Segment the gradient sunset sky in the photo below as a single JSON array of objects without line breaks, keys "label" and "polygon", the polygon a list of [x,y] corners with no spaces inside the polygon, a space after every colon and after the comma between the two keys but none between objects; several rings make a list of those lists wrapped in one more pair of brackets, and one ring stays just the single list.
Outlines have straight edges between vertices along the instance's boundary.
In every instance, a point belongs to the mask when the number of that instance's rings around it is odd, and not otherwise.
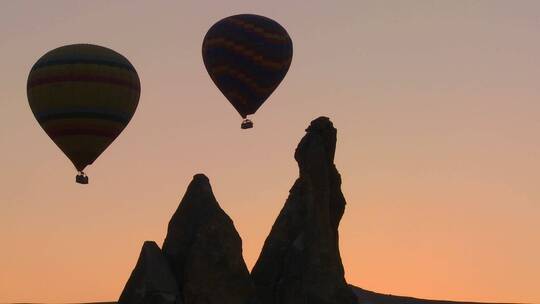
[{"label": "gradient sunset sky", "polygon": [[[336,162],[343,178],[343,188],[348,204],[340,229],[340,245],[348,283],[379,292],[440,299],[540,303],[540,1],[359,1],[247,1],[38,1],[0,0],[0,248],[0,302],[74,302],[116,300],[130,274],[144,240],[163,241],[168,222],[194,173],[203,172],[210,178],[216,197],[242,236],[245,261],[251,269],[298,173],[292,154],[308,123],[319,115],[329,116],[339,131]],[[72,43],[90,43],[109,47],[126,56],[138,71],[143,89],[138,110],[128,127],[87,172],[91,183],[85,187],[74,183],[75,169],[36,122],[26,99],[26,82],[29,70],[38,58],[51,49]],[[241,119],[212,82],[202,63],[201,42],[208,28],[221,18],[240,13],[262,14],[277,21],[287,29],[294,43],[293,63],[283,83],[254,117],[255,129],[244,131],[238,129]]]}]

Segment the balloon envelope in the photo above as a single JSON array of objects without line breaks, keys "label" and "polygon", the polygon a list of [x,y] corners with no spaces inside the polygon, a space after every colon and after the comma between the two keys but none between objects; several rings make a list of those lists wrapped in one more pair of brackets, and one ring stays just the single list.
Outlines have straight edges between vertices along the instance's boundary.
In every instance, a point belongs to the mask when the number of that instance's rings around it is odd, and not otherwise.
[{"label": "balloon envelope", "polygon": [[76,44],[61,47],[48,52],[37,61],[30,71],[27,84],[28,101],[36,119],[48,135],[72,162],[78,171],[82,171],[86,166],[90,164],[111,144],[127,125],[134,114],[138,104],[140,93],[140,82],[137,72],[127,59],[113,50],[101,46],[86,44]]},{"label": "balloon envelope", "polygon": [[205,66],[212,80],[243,118],[256,112],[277,87],[285,76],[291,64],[293,51],[291,39],[285,29],[278,23],[266,17],[248,14],[242,14],[225,18],[215,24],[210,28],[203,41],[202,52]]}]

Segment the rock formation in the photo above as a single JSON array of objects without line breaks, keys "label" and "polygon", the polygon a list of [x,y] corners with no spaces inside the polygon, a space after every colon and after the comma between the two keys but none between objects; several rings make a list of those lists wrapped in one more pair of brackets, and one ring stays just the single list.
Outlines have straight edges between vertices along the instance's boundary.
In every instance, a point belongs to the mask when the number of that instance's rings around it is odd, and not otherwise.
[{"label": "rock formation", "polygon": [[118,303],[125,304],[219,304],[225,303],[238,304],[257,304],[255,288],[242,256],[242,242],[230,218],[220,207],[213,194],[208,178],[201,174],[194,176],[177,210],[169,222],[168,231],[162,250],[153,242],[145,242],[138,262],[122,293]]},{"label": "rock formation", "polygon": [[259,298],[263,304],[295,304],[299,303],[320,304],[356,304],[356,297],[344,279],[344,271],[339,251],[338,228],[346,203],[341,190],[341,178],[334,164],[336,141],[336,130],[328,118],[321,117],[311,122],[306,134],[299,144],[295,152],[295,158],[299,166],[300,175],[291,189],[289,196],[270,233],[266,240],[258,261],[252,271],[252,277],[255,283]]},{"label": "rock formation", "polygon": [[170,269],[169,265],[158,246],[155,242],[146,241],[143,246],[137,263],[118,301],[119,304],[177,304],[181,303],[177,283]]},{"label": "rock formation", "polygon": [[221,209],[213,194],[208,178],[200,173],[194,176],[178,208],[169,223],[167,235],[163,245],[163,252],[169,261],[185,304],[220,304],[224,303],[239,304],[258,303],[255,299],[255,289],[242,256],[242,243],[241,239],[228,215]]},{"label": "rock formation", "polygon": [[344,279],[344,271],[339,251],[338,226],[345,209],[345,200],[341,191],[341,178],[334,164],[336,141],[336,130],[328,118],[321,117],[311,122],[295,152],[295,158],[299,165],[300,175],[291,189],[290,194],[265,243],[259,258],[250,276],[242,256],[242,242],[231,220],[220,207],[213,194],[208,178],[201,174],[195,175],[170,222],[162,251],[152,242],[146,242],[138,262],[120,298],[120,304],[257,304],[356,304],[356,297]]}]

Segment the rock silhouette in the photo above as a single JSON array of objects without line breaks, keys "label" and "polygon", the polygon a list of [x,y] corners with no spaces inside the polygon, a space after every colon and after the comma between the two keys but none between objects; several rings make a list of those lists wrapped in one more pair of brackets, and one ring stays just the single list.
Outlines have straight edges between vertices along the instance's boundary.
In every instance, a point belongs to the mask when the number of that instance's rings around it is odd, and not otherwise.
[{"label": "rock silhouette", "polygon": [[182,303],[176,281],[171,271],[168,263],[157,244],[151,241],[146,241],[143,245],[138,261],[119,299],[118,304],[178,304]]},{"label": "rock silhouette", "polygon": [[228,215],[222,210],[213,194],[208,178],[201,174],[195,175],[170,222],[162,250],[153,242],[145,242],[138,261],[120,297],[119,304],[318,304],[371,304],[375,303],[392,304],[470,304],[466,302],[435,301],[379,294],[348,285],[344,278],[344,271],[340,256],[338,227],[345,210],[346,202],[341,190],[341,177],[334,164],[337,132],[328,118],[320,117],[312,121],[294,154],[299,167],[299,176],[290,190],[288,197],[266,240],[259,258],[250,275],[242,256],[242,241]]},{"label": "rock silhouette", "polygon": [[241,239],[228,215],[221,209],[213,194],[208,178],[201,174],[194,176],[177,210],[169,222],[168,232],[163,245],[163,252],[170,264],[185,304],[217,304],[225,303],[246,304],[257,303],[254,286],[242,256],[242,243]]},{"label": "rock silhouette", "polygon": [[344,279],[344,271],[339,251],[338,226],[344,211],[346,203],[340,188],[341,178],[334,164],[337,131],[327,117],[320,117],[312,121],[307,129],[307,133],[300,142],[295,152],[295,158],[298,163],[300,175],[294,184],[283,208],[274,224],[252,273],[259,298],[263,304],[294,304],[298,303],[321,304],[350,304],[357,303],[356,297]]}]

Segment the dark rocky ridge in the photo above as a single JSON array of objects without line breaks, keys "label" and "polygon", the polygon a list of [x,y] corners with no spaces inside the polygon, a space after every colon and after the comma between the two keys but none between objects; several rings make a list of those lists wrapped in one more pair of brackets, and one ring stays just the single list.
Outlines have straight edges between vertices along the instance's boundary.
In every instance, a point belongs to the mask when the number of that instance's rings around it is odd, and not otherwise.
[{"label": "dark rocky ridge", "polygon": [[[358,304],[518,304],[516,303],[496,303],[474,302],[464,302],[444,300],[435,300],[421,299],[412,297],[391,295],[378,293],[362,289],[351,285],[351,287],[358,298]],[[114,304],[118,302],[97,302],[95,303],[82,303],[85,304]]]},{"label": "dark rocky ridge", "polygon": [[503,303],[493,303],[471,302],[463,302],[444,300],[436,300],[420,299],[412,297],[390,295],[377,293],[359,288],[360,287],[351,286],[351,287],[358,298],[358,304],[420,304],[505,304]]}]

